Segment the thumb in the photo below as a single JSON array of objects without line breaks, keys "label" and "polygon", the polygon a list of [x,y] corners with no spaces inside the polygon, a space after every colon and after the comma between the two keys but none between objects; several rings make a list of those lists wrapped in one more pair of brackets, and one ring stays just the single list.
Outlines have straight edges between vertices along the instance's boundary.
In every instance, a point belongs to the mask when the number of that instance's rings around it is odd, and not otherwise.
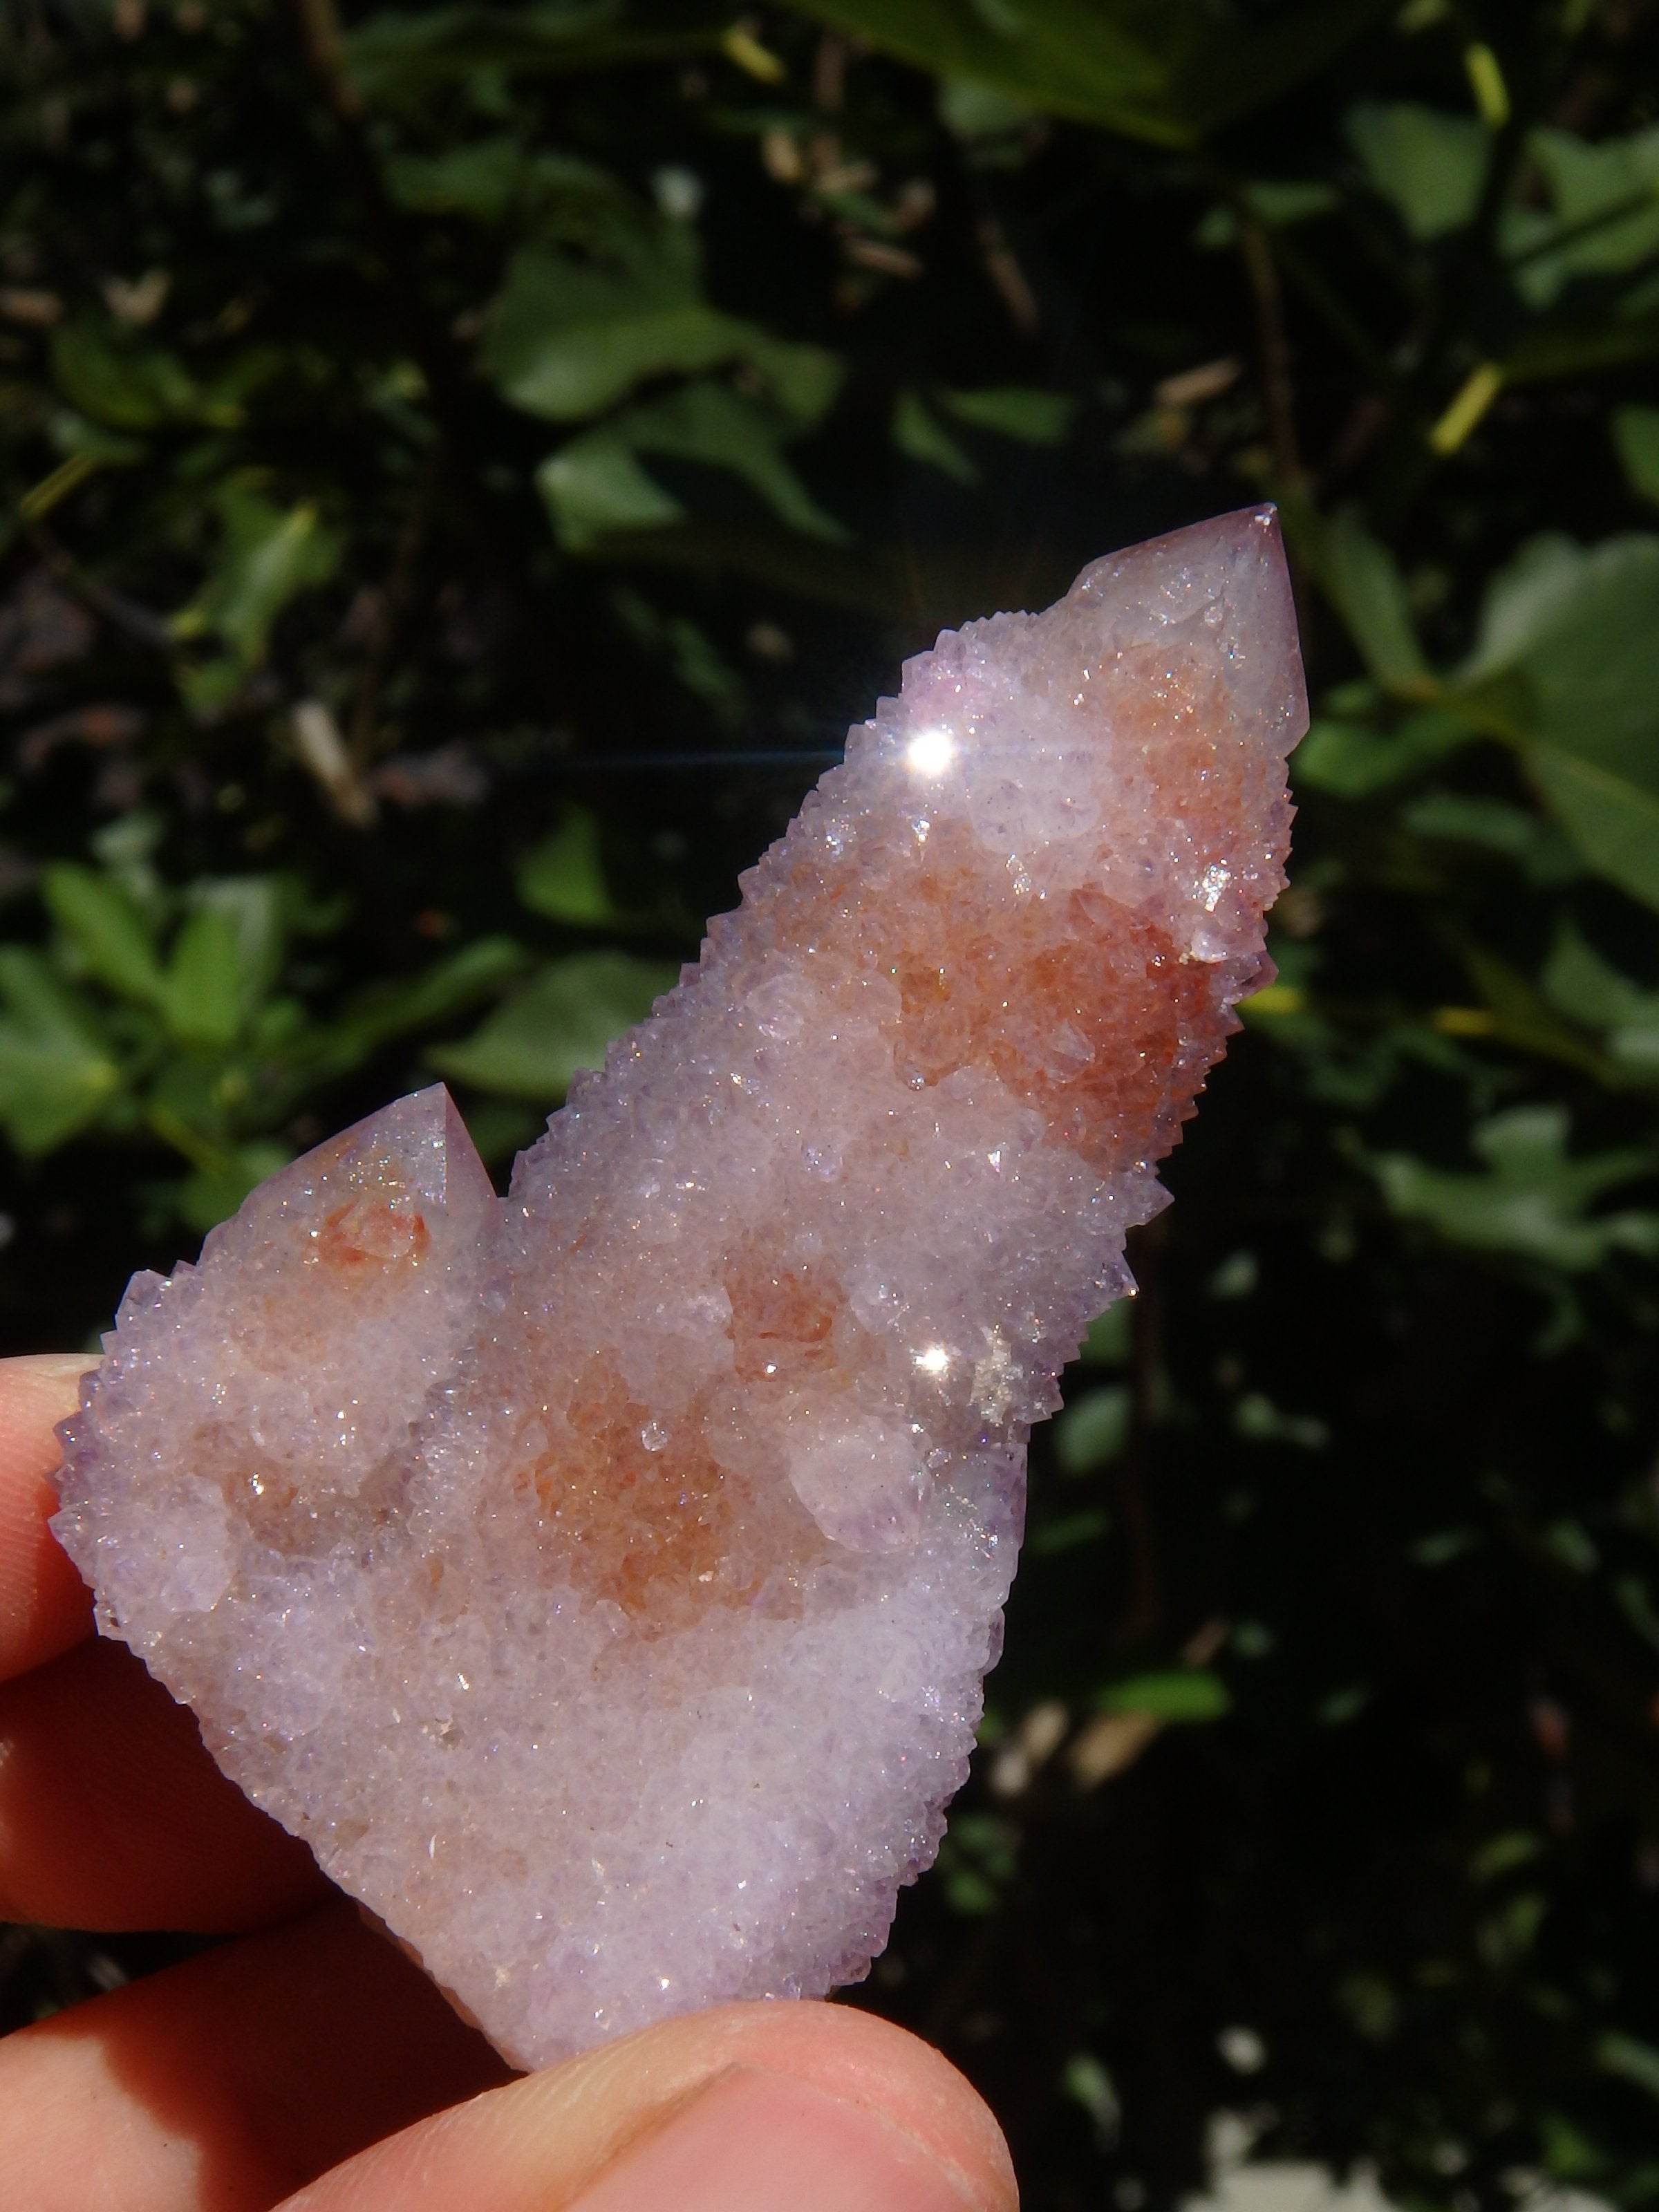
[{"label": "thumb", "polygon": [[732,2005],[661,2023],[422,2121],[356,2156],[287,2200],[282,2212],[1017,2212],[1018,2193],[1006,2144],[992,2115],[966,2081],[936,2051],[903,2031],[861,2012],[810,2001]]}]

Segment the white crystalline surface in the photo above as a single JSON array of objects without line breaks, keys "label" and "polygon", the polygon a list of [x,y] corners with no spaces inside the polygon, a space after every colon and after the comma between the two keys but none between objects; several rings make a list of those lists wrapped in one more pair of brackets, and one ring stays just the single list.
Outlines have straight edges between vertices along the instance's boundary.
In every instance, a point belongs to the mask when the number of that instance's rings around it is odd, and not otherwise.
[{"label": "white crystalline surface", "polygon": [[1091,1315],[1127,1287],[1123,1235],[1162,1202],[1154,1175],[1248,994],[1267,975],[1261,926],[1288,842],[1284,757],[1307,723],[1291,600],[1272,510],[1237,514],[1095,563],[1052,611],[973,623],[916,659],[710,932],[699,963],[573,1092],[498,1200],[444,1091],[409,1097],[279,1172],[172,1278],[136,1277],[67,1442],[58,1534],[97,1590],[100,1622],[193,1709],[219,1763],[399,1936],[511,2058],[534,2064],[703,2002],[823,1990],[861,1974],[886,1937],[898,1887],[931,1862],[967,1763],[1022,1527],[1024,1445]]}]

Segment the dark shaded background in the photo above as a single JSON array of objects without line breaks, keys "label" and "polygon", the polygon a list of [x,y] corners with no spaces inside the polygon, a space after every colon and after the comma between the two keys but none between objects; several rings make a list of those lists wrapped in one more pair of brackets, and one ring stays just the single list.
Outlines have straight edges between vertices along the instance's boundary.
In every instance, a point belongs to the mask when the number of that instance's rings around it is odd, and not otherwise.
[{"label": "dark shaded background", "polygon": [[[9,0],[2,10],[0,889],[0,1326],[15,1351],[86,1343],[138,1263],[169,1267],[278,1160],[440,1071],[498,1170],[611,1034],[640,1014],[860,717],[941,623],[1052,598],[1100,550],[1269,494],[1293,546],[1317,725],[1293,766],[1301,813],[1279,962],[1168,1174],[1177,1202],[1134,1249],[1141,1297],[1096,1334],[1033,1458],[1031,1530],[974,1781],[859,2001],[931,2036],[985,2089],[1010,2132],[1032,2208],[1161,2205],[1200,2181],[1207,2116],[1244,2112],[1263,2155],[1372,2160],[1397,2200],[1473,2212],[1556,2180],[1636,2206],[1659,2195],[1659,1503],[1655,1092],[1659,1087],[1659,12],[1645,0],[1208,6],[1182,0],[854,0],[732,16],[675,0],[333,10],[325,0]],[[0,1932],[0,2021],[12,2025],[179,1954],[170,1941]]]}]

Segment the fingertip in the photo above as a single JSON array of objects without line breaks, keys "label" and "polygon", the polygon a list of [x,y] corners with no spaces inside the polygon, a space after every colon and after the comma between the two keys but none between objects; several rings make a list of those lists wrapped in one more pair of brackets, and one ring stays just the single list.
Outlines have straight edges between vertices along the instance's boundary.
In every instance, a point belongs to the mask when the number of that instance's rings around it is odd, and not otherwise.
[{"label": "fingertip", "polygon": [[711,2076],[734,2069],[752,2069],[812,2088],[897,2130],[952,2181],[963,2204],[976,2212],[1014,2212],[1018,2195],[1006,2140],[994,2114],[971,2084],[939,2051],[907,2030],[853,2006],[805,2000],[732,2005],[685,2016],[610,2047],[636,2076],[665,2084],[677,2075]]},{"label": "fingertip", "polygon": [[395,1948],[363,1926],[350,1905],[340,1900],[273,1932],[242,1938],[0,2039],[0,2204],[127,2212],[255,2212],[388,2132],[505,2076],[502,2063]]},{"label": "fingertip", "polygon": [[48,1522],[58,1503],[51,1479],[62,1462],[55,1426],[77,1409],[82,1376],[97,1362],[89,1355],[38,1355],[0,1360],[0,1680],[24,1672],[66,1650],[93,1631],[92,1595],[51,1532]]},{"label": "fingertip", "polygon": [[1018,2190],[1006,2145],[994,2117],[969,2083],[935,2051],[903,2030],[857,2010],[804,2000],[724,2006],[661,2023],[476,2099],[372,2148],[292,2198],[285,2212],[623,2212],[669,2200],[690,2212],[718,2204],[731,2212],[787,2200],[797,2212],[811,2212],[819,2201],[805,2185],[823,2183],[823,2203],[866,2212],[1017,2212]]},{"label": "fingertip", "polygon": [[307,1846],[256,1808],[216,1766],[202,1742],[197,1722],[121,1644],[98,1638],[0,1688],[0,1917],[84,1928],[164,1929],[221,1932],[268,1925],[313,1905],[329,1888]]},{"label": "fingertip", "polygon": [[740,2066],[724,2072],[607,2165],[573,2200],[569,2212],[775,2212],[786,2196],[792,2212],[984,2212],[986,2199],[978,2190],[964,2191],[958,2161],[943,2162],[880,2111],[844,2100],[790,2075]]}]

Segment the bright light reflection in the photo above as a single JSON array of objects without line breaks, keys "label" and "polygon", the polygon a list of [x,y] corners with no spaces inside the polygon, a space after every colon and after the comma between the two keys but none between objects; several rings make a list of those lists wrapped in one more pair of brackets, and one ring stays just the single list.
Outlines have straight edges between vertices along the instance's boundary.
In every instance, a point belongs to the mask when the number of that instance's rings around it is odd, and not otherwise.
[{"label": "bright light reflection", "polygon": [[936,1345],[927,1348],[915,1356],[915,1364],[923,1372],[935,1377],[944,1375],[950,1364],[950,1353],[945,1346]]},{"label": "bright light reflection", "polygon": [[939,726],[921,730],[909,741],[905,755],[907,766],[915,774],[931,777],[942,774],[955,757],[956,748],[955,740],[949,731]]}]

